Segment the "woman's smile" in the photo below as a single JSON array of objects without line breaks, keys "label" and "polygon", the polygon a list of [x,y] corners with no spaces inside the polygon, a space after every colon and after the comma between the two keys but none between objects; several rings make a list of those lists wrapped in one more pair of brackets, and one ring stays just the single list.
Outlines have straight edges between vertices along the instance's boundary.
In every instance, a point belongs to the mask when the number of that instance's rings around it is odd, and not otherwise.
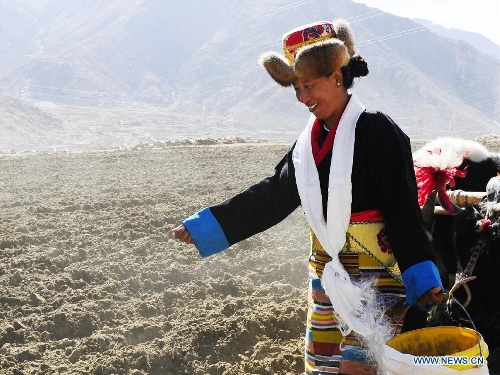
[{"label": "woman's smile", "polygon": [[315,105],[309,106],[308,107],[309,110],[312,114],[317,107],[318,105],[318,103],[313,104]]}]

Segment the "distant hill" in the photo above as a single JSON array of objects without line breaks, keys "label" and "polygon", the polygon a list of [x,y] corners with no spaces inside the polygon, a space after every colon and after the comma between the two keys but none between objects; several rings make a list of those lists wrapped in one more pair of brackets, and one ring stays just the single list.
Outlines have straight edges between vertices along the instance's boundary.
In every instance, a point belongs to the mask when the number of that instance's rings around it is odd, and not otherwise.
[{"label": "distant hill", "polygon": [[453,39],[465,41],[478,50],[490,55],[495,58],[500,60],[500,46],[481,34],[457,29],[454,28],[450,29],[433,23],[427,20],[415,18],[414,21],[427,27],[431,31],[441,36]]},{"label": "distant hill", "polygon": [[[113,132],[136,134],[138,139],[167,139],[184,134],[194,137],[210,134],[221,136],[241,135],[287,141],[293,140],[304,126],[309,113],[295,98],[292,90],[278,87],[256,62],[259,54],[269,50],[279,51],[283,33],[299,25],[322,19],[331,20],[341,17],[350,21],[357,44],[357,51],[369,62],[370,74],[359,80],[353,90],[368,108],[385,111],[413,138],[427,139],[442,135],[454,135],[468,138],[500,133],[500,61],[457,39],[442,37],[410,19],[397,17],[349,0],[324,0],[291,2],[282,0],[219,0],[211,2],[202,0],[126,0],[119,2],[99,0],[83,3],[76,0],[42,0],[35,2],[20,0],[0,0],[0,52],[0,93],[17,99],[16,106],[32,106],[43,113],[35,119],[53,125],[56,118],[64,125],[68,143],[89,144],[91,139],[113,139]],[[12,130],[0,129],[1,134],[11,134],[15,138],[26,122],[21,120]],[[13,102],[8,100],[0,104],[0,111],[7,111]],[[126,137],[128,142],[134,142],[133,137]]]},{"label": "distant hill", "polygon": [[65,138],[70,126],[62,119],[13,97],[5,95],[0,95],[0,149],[7,149],[20,151],[26,149],[39,149],[38,145],[54,145],[59,137]]}]

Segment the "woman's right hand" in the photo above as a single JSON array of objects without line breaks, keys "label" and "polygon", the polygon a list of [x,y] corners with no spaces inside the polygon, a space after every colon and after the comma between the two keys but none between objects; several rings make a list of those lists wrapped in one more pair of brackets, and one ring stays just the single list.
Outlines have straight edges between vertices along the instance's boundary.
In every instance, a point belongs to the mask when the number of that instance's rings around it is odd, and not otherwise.
[{"label": "woman's right hand", "polygon": [[194,244],[194,242],[191,237],[189,233],[183,224],[180,224],[171,231],[175,238],[182,242],[184,242],[188,244]]}]

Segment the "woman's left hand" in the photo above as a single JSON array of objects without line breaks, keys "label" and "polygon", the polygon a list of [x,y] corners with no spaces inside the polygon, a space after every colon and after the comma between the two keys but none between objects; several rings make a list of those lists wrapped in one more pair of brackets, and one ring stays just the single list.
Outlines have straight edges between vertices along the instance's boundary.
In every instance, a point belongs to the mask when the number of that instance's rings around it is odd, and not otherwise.
[{"label": "woman's left hand", "polygon": [[180,241],[189,244],[194,244],[194,242],[192,238],[187,230],[183,224],[180,224],[171,231],[175,238]]},{"label": "woman's left hand", "polygon": [[442,292],[442,289],[438,286],[431,289],[422,295],[417,301],[417,305],[424,306],[429,306],[435,304],[441,304],[443,300],[444,296]]}]

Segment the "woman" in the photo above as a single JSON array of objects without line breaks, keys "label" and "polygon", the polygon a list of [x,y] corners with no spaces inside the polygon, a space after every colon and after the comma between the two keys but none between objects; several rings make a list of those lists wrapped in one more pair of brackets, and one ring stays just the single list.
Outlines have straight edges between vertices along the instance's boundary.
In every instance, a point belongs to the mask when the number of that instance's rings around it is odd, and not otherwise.
[{"label": "woman", "polygon": [[286,59],[272,52],[261,55],[261,63],[275,81],[284,87],[293,86],[298,101],[306,105],[311,113],[309,122],[295,144],[276,167],[274,174],[228,200],[204,209],[183,221],[173,232],[176,239],[196,245],[202,256],[211,255],[278,223],[302,205],[311,229],[311,250],[309,259],[310,281],[305,353],[306,374],[358,374],[363,371],[376,373],[376,369],[360,348],[359,335],[372,338],[375,330],[363,309],[370,297],[370,287],[367,293],[352,282],[367,276],[375,278],[375,287],[393,312],[401,312],[405,308],[396,304],[405,293],[407,304],[430,305],[441,302],[439,274],[433,262],[432,250],[422,223],[409,139],[389,117],[379,112],[367,112],[356,96],[348,91],[355,77],[368,75],[367,63],[354,53],[354,44],[348,23],[337,19],[334,23],[320,22],[303,26],[288,32],[283,38],[283,47]]}]

